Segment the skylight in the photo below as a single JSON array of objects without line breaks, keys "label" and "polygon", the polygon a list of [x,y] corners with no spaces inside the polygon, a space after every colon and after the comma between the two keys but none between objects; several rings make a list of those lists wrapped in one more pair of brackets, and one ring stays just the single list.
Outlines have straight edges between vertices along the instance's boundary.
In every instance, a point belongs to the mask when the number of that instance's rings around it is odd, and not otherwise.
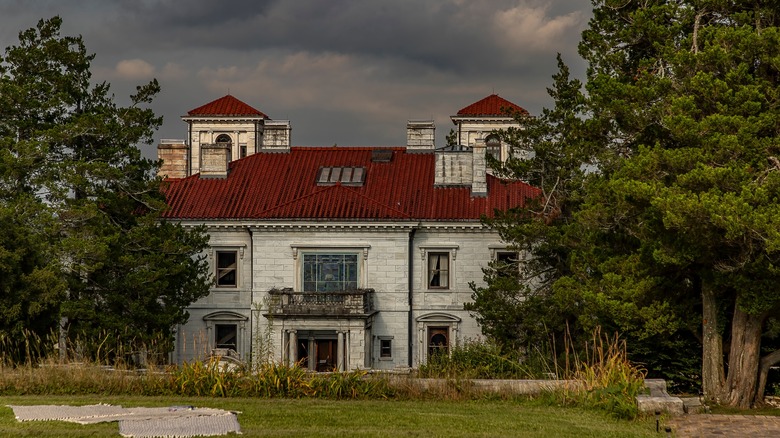
[{"label": "skylight", "polygon": [[316,180],[317,185],[332,185],[339,183],[343,185],[362,186],[365,179],[365,167],[320,167]]}]

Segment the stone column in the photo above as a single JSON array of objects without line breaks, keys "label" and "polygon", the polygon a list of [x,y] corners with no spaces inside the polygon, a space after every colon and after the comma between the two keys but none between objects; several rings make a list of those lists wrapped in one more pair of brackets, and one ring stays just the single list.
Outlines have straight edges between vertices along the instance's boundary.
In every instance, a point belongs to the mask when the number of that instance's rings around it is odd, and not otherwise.
[{"label": "stone column", "polygon": [[340,331],[337,334],[337,369],[339,372],[344,371],[344,333]]},{"label": "stone column", "polygon": [[294,366],[297,361],[297,330],[290,330],[289,333],[289,354],[288,352],[289,364],[290,366]]},{"label": "stone column", "polygon": [[311,371],[316,371],[317,362],[316,347],[316,343],[314,337],[308,337],[308,369]]}]

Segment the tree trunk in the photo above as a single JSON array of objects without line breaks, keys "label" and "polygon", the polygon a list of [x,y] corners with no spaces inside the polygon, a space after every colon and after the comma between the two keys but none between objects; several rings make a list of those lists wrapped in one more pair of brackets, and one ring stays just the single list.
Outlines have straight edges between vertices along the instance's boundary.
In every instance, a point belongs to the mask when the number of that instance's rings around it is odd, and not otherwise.
[{"label": "tree trunk", "polygon": [[702,388],[705,399],[719,404],[725,394],[725,385],[722,336],[718,329],[718,307],[714,291],[707,285],[702,285],[701,289],[703,310],[702,311]]},{"label": "tree trunk", "polygon": [[761,335],[765,314],[752,315],[743,311],[736,304],[732,321],[732,338],[729,355],[729,366],[727,382],[728,394],[724,403],[730,406],[745,409],[753,406],[757,393],[758,375],[760,356]]},{"label": "tree trunk", "polygon": [[780,362],[780,350],[776,350],[762,358],[761,357],[759,370],[758,381],[757,394],[755,398],[755,403],[759,404],[763,403],[766,384],[769,368],[774,365]]}]

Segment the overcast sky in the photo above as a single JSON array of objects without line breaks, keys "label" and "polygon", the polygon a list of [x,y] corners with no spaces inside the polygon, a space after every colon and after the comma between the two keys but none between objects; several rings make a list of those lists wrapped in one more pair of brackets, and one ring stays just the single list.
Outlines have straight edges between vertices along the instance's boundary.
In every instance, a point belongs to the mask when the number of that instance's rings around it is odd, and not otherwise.
[{"label": "overcast sky", "polygon": [[[434,119],[438,145],[453,126],[448,118],[461,108],[494,92],[536,114],[551,103],[546,91],[556,70],[556,53],[560,52],[578,77],[585,69],[577,53],[577,44],[590,16],[590,0],[353,0],[245,0],[223,1],[193,0],[0,0],[0,44],[3,49],[18,41],[18,32],[34,26],[39,19],[59,15],[64,19],[62,35],[82,35],[88,50],[97,54],[92,70],[94,79],[109,82],[120,103],[139,85],[157,77],[163,89],[152,108],[165,119],[156,138],[185,138],[186,126],[179,117],[192,109],[229,93],[275,119],[291,120],[293,145],[327,145],[392,146],[405,144],[405,126],[407,119]],[[143,148],[147,156],[153,156],[156,145]]]}]

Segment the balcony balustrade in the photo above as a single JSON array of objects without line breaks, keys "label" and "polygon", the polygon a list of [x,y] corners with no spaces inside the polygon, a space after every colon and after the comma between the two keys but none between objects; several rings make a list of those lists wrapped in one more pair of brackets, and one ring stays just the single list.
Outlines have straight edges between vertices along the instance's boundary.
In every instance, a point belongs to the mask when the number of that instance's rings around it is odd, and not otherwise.
[{"label": "balcony balustrade", "polygon": [[319,292],[295,292],[290,288],[270,290],[269,313],[273,315],[284,316],[300,315],[323,316],[343,316],[347,315],[366,316],[373,312],[373,305],[372,301],[373,289],[360,289],[345,291]]}]

